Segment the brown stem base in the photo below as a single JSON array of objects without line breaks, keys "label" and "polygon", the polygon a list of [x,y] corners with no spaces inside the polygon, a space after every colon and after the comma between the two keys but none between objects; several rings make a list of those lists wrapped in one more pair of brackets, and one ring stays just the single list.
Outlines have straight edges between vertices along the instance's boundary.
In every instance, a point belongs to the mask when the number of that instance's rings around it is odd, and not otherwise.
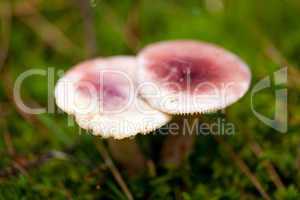
[{"label": "brown stem base", "polygon": [[142,173],[146,168],[146,160],[137,143],[135,139],[126,139],[120,140],[108,139],[108,143],[109,149],[114,160],[120,164],[121,166],[125,168],[129,176],[134,176]]}]

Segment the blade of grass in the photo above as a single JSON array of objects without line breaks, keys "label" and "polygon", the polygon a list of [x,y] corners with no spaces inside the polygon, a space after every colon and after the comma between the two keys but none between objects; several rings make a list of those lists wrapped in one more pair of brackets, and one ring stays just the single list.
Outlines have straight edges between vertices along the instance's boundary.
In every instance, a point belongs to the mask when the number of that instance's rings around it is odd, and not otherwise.
[{"label": "blade of grass", "polygon": [[38,120],[44,125],[53,133],[54,133],[57,139],[64,144],[69,146],[73,143],[71,139],[60,126],[56,125],[58,124],[48,115],[46,114],[40,114],[42,115],[37,115]]}]

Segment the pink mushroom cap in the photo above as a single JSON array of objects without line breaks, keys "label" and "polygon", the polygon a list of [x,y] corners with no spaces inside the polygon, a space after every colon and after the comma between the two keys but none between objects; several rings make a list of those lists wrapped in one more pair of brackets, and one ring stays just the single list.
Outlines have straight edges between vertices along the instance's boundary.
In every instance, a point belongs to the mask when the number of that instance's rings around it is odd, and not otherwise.
[{"label": "pink mushroom cap", "polygon": [[170,116],[152,108],[138,95],[136,78],[137,64],[135,57],[125,56],[119,56],[103,59],[102,58],[87,61],[77,65],[66,73],[57,83],[55,91],[56,102],[58,107],[69,114],[74,115],[77,122],[82,128],[91,130],[92,134],[119,139],[133,136],[139,133],[148,133],[164,125],[170,120]]},{"label": "pink mushroom cap", "polygon": [[175,41],[170,41],[155,43],[144,48],[138,55],[139,72],[138,81],[140,85],[140,93],[149,103],[153,107],[161,111],[172,114],[206,113],[222,109],[235,102],[245,94],[249,87],[251,79],[251,74],[247,65],[238,57],[234,54],[224,49],[213,44],[189,40],[179,40]]}]

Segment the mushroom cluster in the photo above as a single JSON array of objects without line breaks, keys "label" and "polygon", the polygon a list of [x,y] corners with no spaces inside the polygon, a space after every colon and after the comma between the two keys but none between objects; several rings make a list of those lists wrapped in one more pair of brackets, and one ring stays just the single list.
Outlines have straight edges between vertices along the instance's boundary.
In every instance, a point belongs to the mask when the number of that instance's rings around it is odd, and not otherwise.
[{"label": "mushroom cluster", "polygon": [[187,40],[178,40],[152,44],[141,50],[137,57],[121,56],[90,60],[77,65],[68,72],[57,82],[55,93],[57,106],[69,114],[74,115],[77,122],[82,128],[89,130],[95,135],[100,135],[105,138],[109,137],[117,139],[121,139],[134,136],[139,133],[146,134],[168,123],[172,115],[181,114],[198,114],[210,112],[222,109],[235,102],[245,94],[250,84],[251,74],[248,67],[242,60],[232,53],[215,45],[203,42]]}]

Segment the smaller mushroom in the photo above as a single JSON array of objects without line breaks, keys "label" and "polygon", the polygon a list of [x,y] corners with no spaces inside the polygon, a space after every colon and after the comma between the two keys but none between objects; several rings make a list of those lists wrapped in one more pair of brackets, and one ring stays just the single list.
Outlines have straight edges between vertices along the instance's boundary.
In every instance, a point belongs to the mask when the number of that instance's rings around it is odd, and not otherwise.
[{"label": "smaller mushroom", "polygon": [[[152,44],[144,48],[138,55],[139,73],[138,79],[139,83],[145,85],[140,88],[141,94],[148,102],[152,107],[169,114],[200,114],[212,112],[223,109],[232,104],[242,97],[248,89],[250,84],[251,74],[248,67],[242,60],[232,53],[224,49],[213,44],[189,40],[179,40],[175,41],[169,41]],[[171,137],[177,137],[182,142],[172,142],[179,145],[170,145],[167,139],[162,152],[178,152],[173,148],[178,148],[178,146],[191,146],[192,137],[185,137],[185,140],[180,136],[169,136],[169,139],[175,140]]]},{"label": "smaller mushroom", "polygon": [[[135,57],[125,56],[116,56],[118,57],[102,58],[86,61],[77,65],[67,72],[58,82],[55,89],[56,102],[59,108],[71,115],[74,115],[76,120],[80,127],[91,131],[93,135],[101,136],[108,139],[108,143],[112,156],[125,168],[129,174],[133,175],[143,171],[146,163],[144,156],[140,150],[138,145],[134,139],[123,139],[134,136],[139,133],[144,134],[148,133],[156,129],[165,124],[170,120],[170,116],[152,108],[138,95],[136,79],[137,63]],[[122,139],[124,140],[114,140],[116,139]]]},{"label": "smaller mushroom", "polygon": [[146,134],[164,125],[170,120],[170,116],[152,108],[137,94],[136,72],[137,70],[136,58],[127,56],[120,56],[103,59],[102,58],[84,62],[74,67],[63,77],[58,81],[55,91],[56,102],[58,107],[69,114],[74,115],[77,122],[83,129],[91,130],[92,134],[101,136],[105,138],[110,137],[117,139],[121,139],[134,136],[139,133]]}]

